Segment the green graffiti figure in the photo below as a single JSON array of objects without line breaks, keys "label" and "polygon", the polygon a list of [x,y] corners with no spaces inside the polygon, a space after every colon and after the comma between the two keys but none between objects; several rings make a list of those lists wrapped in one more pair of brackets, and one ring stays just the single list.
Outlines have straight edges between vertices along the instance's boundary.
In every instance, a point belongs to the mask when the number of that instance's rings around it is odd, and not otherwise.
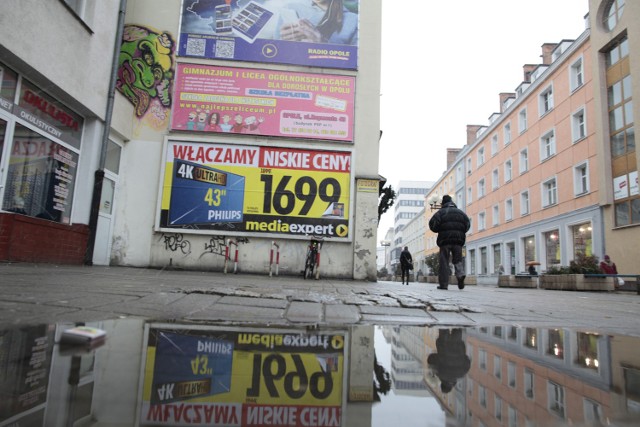
[{"label": "green graffiti figure", "polygon": [[142,117],[148,109],[153,99],[158,99],[161,105],[168,108],[171,104],[171,86],[174,75],[173,66],[174,42],[170,34],[165,32],[159,33],[137,25],[127,25],[124,30],[119,59],[118,78],[116,84],[116,88],[131,101],[135,108],[136,117]]}]

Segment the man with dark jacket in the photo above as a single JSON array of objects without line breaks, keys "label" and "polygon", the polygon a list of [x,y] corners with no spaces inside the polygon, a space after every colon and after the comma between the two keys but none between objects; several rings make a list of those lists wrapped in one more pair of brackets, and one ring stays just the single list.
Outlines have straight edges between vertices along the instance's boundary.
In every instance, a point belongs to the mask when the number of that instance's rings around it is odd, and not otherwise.
[{"label": "man with dark jacket", "polygon": [[439,265],[439,284],[438,289],[447,289],[451,272],[449,267],[450,261],[454,266],[459,289],[463,289],[464,285],[465,273],[464,262],[462,258],[462,249],[466,240],[466,233],[470,228],[470,221],[468,216],[453,203],[452,198],[448,195],[444,195],[442,199],[442,208],[429,220],[429,227],[431,231],[438,233],[437,244],[440,248]]},{"label": "man with dark jacket", "polygon": [[[409,285],[410,272],[413,268],[413,262],[411,253],[409,251],[407,246],[405,246],[400,256],[401,276],[402,280],[402,284]],[[406,276],[406,282],[404,281]]]}]

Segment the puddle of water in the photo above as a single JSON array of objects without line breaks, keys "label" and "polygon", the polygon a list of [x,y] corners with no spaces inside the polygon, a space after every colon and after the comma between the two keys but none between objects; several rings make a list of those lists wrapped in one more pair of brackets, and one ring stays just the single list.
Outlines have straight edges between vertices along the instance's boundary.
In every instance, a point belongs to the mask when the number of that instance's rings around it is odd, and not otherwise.
[{"label": "puddle of water", "polygon": [[487,426],[640,425],[640,339],[572,330],[499,326],[480,328],[444,328],[409,326],[338,326],[331,328],[285,328],[199,324],[151,323],[138,319],[117,319],[88,325],[106,330],[107,338],[92,347],[60,345],[61,333],[73,324],[44,324],[0,331],[0,426],[160,426],[164,425],[285,426]]}]

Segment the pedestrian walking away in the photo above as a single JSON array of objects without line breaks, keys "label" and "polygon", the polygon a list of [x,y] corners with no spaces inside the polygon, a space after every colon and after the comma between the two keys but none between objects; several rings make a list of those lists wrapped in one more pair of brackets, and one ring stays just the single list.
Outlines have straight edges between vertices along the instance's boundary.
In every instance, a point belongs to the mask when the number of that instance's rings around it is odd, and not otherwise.
[{"label": "pedestrian walking away", "polygon": [[466,276],[464,262],[462,256],[462,249],[466,241],[466,234],[470,227],[470,220],[468,216],[456,206],[450,195],[444,195],[442,199],[441,207],[429,221],[429,226],[430,230],[438,234],[436,242],[440,249],[439,260],[439,273],[438,278],[439,284],[438,289],[447,289],[451,272],[448,264],[453,263],[459,289],[463,289]]},{"label": "pedestrian walking away", "polygon": [[450,330],[440,329],[436,344],[437,352],[429,355],[427,359],[428,366],[433,370],[441,382],[441,390],[444,394],[450,392],[455,386],[457,381],[465,376],[468,372],[472,363],[466,352],[466,346],[462,336],[462,328],[455,328]]},{"label": "pedestrian walking away", "polygon": [[[400,255],[400,259],[401,275],[402,284],[409,285],[409,276],[412,269],[413,271],[413,262],[411,253],[409,251],[406,245]],[[406,276],[406,282],[404,281]]]}]

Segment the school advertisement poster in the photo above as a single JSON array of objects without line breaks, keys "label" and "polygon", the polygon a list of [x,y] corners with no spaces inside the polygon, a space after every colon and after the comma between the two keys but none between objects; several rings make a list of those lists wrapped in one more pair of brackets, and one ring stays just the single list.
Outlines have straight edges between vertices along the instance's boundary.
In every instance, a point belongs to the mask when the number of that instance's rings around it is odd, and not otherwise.
[{"label": "school advertisement poster", "polygon": [[198,58],[287,64],[326,68],[357,69],[358,41],[359,0],[226,0],[183,0],[182,5],[178,55]]},{"label": "school advertisement poster", "polygon": [[320,74],[296,73],[283,71],[217,67],[205,65],[181,63],[177,65],[175,101],[172,106],[171,126],[172,130],[221,133],[250,134],[283,137],[320,139],[347,142],[353,141],[355,82],[354,77]]},{"label": "school advertisement poster", "polygon": [[227,231],[235,233],[269,234],[305,237],[311,235],[345,239],[349,237],[349,208],[351,177],[351,153],[340,151],[310,150],[279,147],[168,141],[165,161],[161,199],[160,228]]},{"label": "school advertisement poster", "polygon": [[345,334],[317,334],[252,330],[180,329],[151,326],[149,330],[142,390],[140,417],[140,426],[293,426],[336,427],[342,425]]}]

